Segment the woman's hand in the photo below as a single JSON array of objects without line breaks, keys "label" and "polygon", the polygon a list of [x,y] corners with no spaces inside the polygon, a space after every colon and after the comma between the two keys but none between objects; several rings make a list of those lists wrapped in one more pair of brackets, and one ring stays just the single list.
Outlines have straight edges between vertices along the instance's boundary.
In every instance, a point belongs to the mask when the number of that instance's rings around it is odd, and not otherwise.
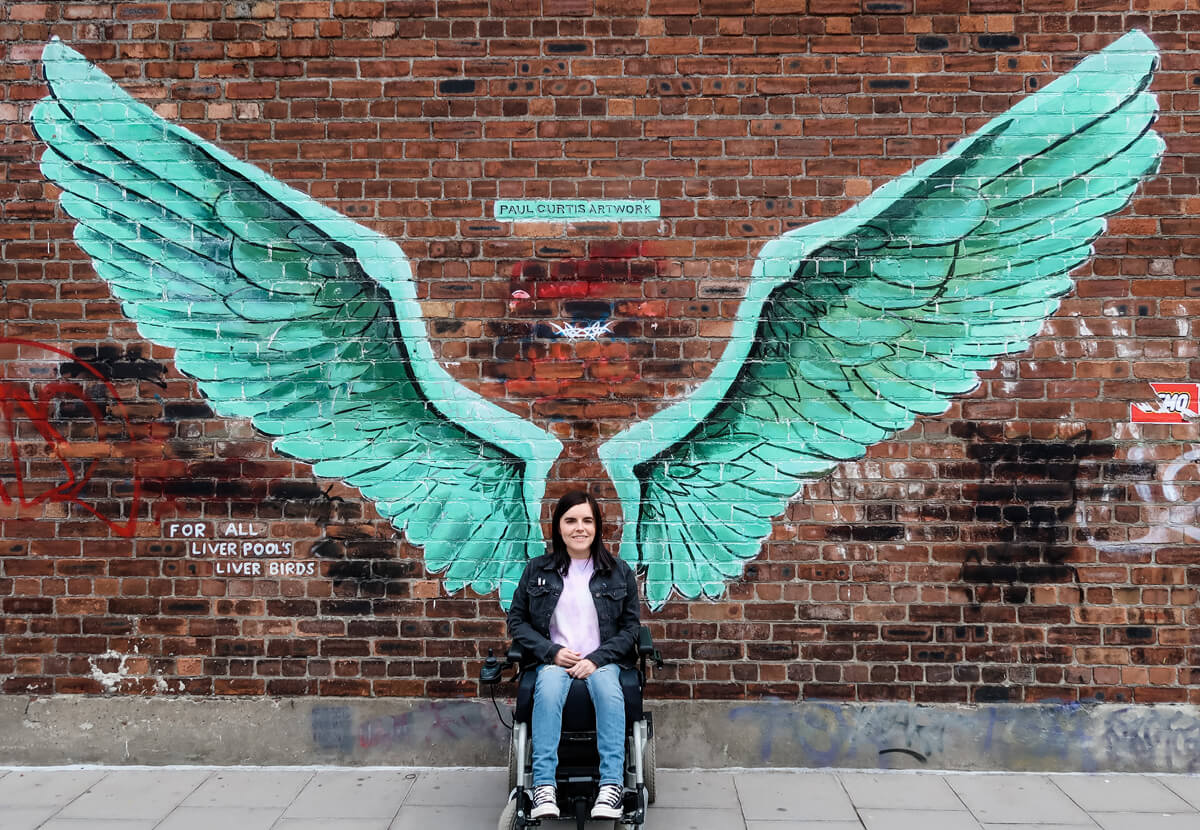
[{"label": "woman's hand", "polygon": [[580,658],[572,667],[568,668],[567,673],[572,677],[578,679],[584,679],[597,670],[596,665],[588,659],[584,658]]},{"label": "woman's hand", "polygon": [[563,647],[556,652],[554,659],[554,664],[569,670],[578,664],[582,658],[579,654],[565,647]]}]

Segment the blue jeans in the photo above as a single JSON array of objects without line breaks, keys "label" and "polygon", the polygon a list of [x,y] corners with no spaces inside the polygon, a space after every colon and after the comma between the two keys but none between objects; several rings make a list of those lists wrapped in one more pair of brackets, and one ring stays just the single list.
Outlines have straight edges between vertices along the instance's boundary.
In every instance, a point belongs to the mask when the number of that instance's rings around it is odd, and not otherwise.
[{"label": "blue jeans", "polygon": [[[545,664],[537,669],[532,721],[532,744],[533,786],[555,785],[563,709],[572,680],[563,667]],[[624,700],[619,681],[619,665],[609,664],[599,668],[584,680],[595,708],[601,784],[624,785],[625,714]]]}]

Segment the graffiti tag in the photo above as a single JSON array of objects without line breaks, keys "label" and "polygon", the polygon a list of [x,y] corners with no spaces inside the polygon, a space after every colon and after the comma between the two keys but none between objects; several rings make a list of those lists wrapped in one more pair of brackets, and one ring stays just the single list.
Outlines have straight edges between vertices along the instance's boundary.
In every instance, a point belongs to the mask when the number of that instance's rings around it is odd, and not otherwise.
[{"label": "graffiti tag", "polygon": [[399,715],[379,717],[362,723],[358,731],[358,744],[362,749],[414,742],[434,743],[441,739],[459,740],[473,738],[496,730],[498,725],[494,719],[486,716],[486,711],[477,705],[463,701],[431,701]]},{"label": "graffiti tag", "polygon": [[748,740],[757,740],[761,761],[769,765],[892,767],[908,758],[946,768],[963,768],[984,757],[994,769],[1031,769],[1195,772],[1200,765],[1200,719],[1187,708],[1089,705],[1064,701],[1017,706],[983,706],[974,709],[944,708],[907,704],[849,704],[815,701],[796,703],[765,700],[732,708],[728,715]]},{"label": "graffiti tag", "polygon": [[[1170,543],[1178,540],[1177,533],[1188,539],[1200,541],[1200,448],[1193,448],[1160,469],[1158,482],[1138,482],[1133,488],[1139,500],[1146,504],[1148,530],[1144,536],[1133,541],[1141,543]],[[1146,447],[1132,447],[1127,455],[1130,461],[1152,461],[1152,455]]]},{"label": "graffiti tag", "polygon": [[312,737],[318,747],[347,753],[356,749],[387,748],[418,745],[430,746],[447,741],[476,741],[491,736],[498,742],[504,737],[505,729],[489,711],[477,703],[452,700],[436,700],[421,703],[401,714],[377,717],[364,721],[355,728],[349,707],[317,706],[311,712]]},{"label": "graffiti tag", "polygon": [[549,323],[559,337],[572,341],[581,340],[597,340],[602,336],[610,332],[613,321],[600,322],[596,321],[582,326],[569,322],[560,325],[553,322]]},{"label": "graffiti tag", "polygon": [[[132,475],[132,491],[129,520],[122,522],[105,515],[88,501],[88,486],[100,463],[113,452],[105,435],[111,428],[110,416],[115,412],[126,437],[132,438],[132,431],[122,402],[114,386],[94,367],[66,352],[45,344],[14,338],[0,337],[0,344],[19,347],[22,357],[32,358],[40,351],[68,360],[104,386],[109,399],[100,405],[79,382],[50,381],[35,392],[29,379],[0,379],[0,428],[6,436],[12,470],[11,485],[0,479],[0,503],[26,509],[49,503],[67,503],[75,505],[103,522],[117,535],[129,538],[134,534],[140,497],[140,485],[136,475]],[[59,427],[64,403],[77,413],[81,408],[92,420],[94,427],[93,441],[72,441]],[[44,442],[45,452],[57,460],[58,476],[47,481],[32,472],[34,459],[26,458],[31,438],[36,437]]]},{"label": "graffiti tag", "polygon": [[881,768],[892,766],[889,756],[900,755],[909,756],[922,763],[944,751],[946,726],[923,709],[916,707],[848,707],[835,703],[814,702],[810,705],[798,707],[781,701],[771,701],[764,704],[753,704],[732,708],[729,716],[732,721],[745,721],[754,726],[759,736],[761,761],[770,762],[780,744],[786,753],[798,749],[806,762],[818,766],[841,766],[862,752],[875,755]]}]

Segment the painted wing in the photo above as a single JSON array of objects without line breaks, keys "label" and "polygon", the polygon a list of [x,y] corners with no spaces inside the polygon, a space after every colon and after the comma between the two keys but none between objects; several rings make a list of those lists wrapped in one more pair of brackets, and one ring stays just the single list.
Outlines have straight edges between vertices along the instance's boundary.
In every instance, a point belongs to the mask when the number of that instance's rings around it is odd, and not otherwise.
[{"label": "painted wing", "polygon": [[1157,103],[1147,91],[1157,58],[1152,42],[1135,31],[1020,103],[944,154],[889,183],[841,216],[793,231],[767,243],[759,255],[730,340],[712,375],[690,396],[610,439],[599,451],[621,498],[625,518],[621,554],[646,569],[646,595],[653,608],[663,605],[673,588],[685,597],[718,596],[760,547],[776,517],[807,482],[913,424],[918,415],[941,415],[952,397],[972,391],[998,356],[1022,351],[1073,285],[1068,273],[1087,259],[1108,215],[1123,209],[1142,177],[1155,170],[1164,145],[1152,128]]},{"label": "painted wing", "polygon": [[317,475],[341,479],[356,487],[415,544],[423,545],[427,569],[443,573],[447,591],[469,586],[483,595],[499,588],[506,607],[528,557],[543,552],[539,513],[547,472],[562,448],[558,439],[460,385],[435,361],[406,259],[399,246],[153,114],[77,53],[53,41],[42,54],[50,95],[35,106],[34,132],[49,145],[41,163],[45,175],[63,189],[61,205],[77,222],[75,237],[144,337],[176,349],[176,366],[194,378],[218,415],[248,418],[281,452],[312,464]]}]

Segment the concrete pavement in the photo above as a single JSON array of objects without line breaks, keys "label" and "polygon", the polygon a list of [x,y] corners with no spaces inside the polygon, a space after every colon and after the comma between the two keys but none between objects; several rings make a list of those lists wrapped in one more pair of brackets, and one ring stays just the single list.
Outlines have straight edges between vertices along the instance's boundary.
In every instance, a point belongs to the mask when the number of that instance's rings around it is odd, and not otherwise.
[{"label": "concrete pavement", "polygon": [[[952,773],[830,770],[663,770],[658,773],[658,799],[648,812],[646,830],[1198,830],[1200,826],[1200,775]],[[0,768],[0,830],[428,830],[488,830],[495,827],[506,796],[506,771],[495,768],[100,767]],[[545,830],[567,830],[573,823],[545,822]],[[594,830],[610,830],[611,824],[594,823]]]}]

